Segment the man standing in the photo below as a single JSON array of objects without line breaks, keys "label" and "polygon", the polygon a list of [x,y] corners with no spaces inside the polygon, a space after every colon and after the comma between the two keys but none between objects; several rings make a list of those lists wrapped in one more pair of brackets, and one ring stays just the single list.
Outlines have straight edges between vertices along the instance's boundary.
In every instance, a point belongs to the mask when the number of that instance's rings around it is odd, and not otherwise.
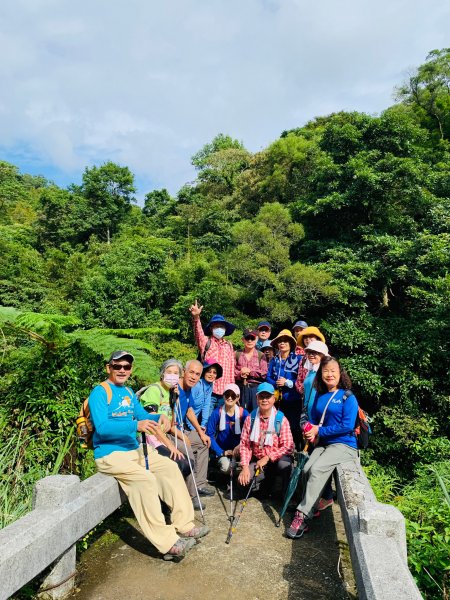
[{"label": "man standing", "polygon": [[[140,404],[132,390],[124,385],[131,375],[134,356],[124,350],[113,352],[106,365],[107,380],[94,388],[89,397],[89,407],[94,430],[93,436],[94,456],[98,470],[103,473],[115,477],[128,497],[131,506],[145,537],[163,554],[165,559],[184,556],[195,543],[195,539],[206,535],[210,530],[206,527],[198,528],[194,527],[194,512],[183,478],[175,462],[151,450],[149,454],[149,466],[147,470],[136,436],[138,432],[154,433],[158,420],[168,425],[167,417],[158,415],[149,415]],[[160,498],[171,508],[172,525],[167,525],[161,511]]]},{"label": "man standing", "polygon": [[243,335],[244,351],[236,351],[235,374],[235,378],[240,389],[241,405],[250,412],[257,408],[256,397],[256,387],[266,378],[268,365],[264,354],[255,348],[258,337],[258,332],[248,328],[243,331]]},{"label": "man standing", "polygon": [[260,321],[256,328],[258,332],[258,339],[256,345],[256,349],[260,350],[265,341],[269,340],[271,333],[271,324],[267,321]]}]

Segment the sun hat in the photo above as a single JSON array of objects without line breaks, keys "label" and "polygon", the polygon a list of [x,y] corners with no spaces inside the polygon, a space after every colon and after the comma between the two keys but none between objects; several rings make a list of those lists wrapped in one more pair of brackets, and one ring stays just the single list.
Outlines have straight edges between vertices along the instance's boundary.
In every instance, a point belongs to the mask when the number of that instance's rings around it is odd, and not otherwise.
[{"label": "sun hat", "polygon": [[224,396],[227,391],[231,391],[235,393],[237,395],[235,396],[240,396],[240,389],[236,384],[232,383],[225,385],[225,387],[223,392]]},{"label": "sun hat", "polygon": [[229,335],[232,334],[236,327],[235,325],[225,319],[223,315],[219,314],[215,314],[211,319],[204,329],[205,335],[209,336],[212,334],[211,327],[213,324],[224,323],[225,327],[225,335]]},{"label": "sun hat", "polygon": [[217,372],[217,376],[216,380],[220,379],[222,377],[223,373],[223,369],[221,365],[219,363],[215,362],[205,361],[203,364],[202,378],[205,374],[207,370],[213,367],[215,367]]},{"label": "sun hat", "polygon": [[323,354],[325,356],[329,356],[328,347],[324,342],[317,340],[312,340],[309,345],[305,348],[305,352],[313,351],[316,352]]},{"label": "sun hat", "polygon": [[291,349],[294,349],[297,343],[294,337],[291,332],[287,329],[283,329],[271,342],[272,347],[277,348],[281,338],[288,338]]},{"label": "sun hat", "polygon": [[309,336],[309,335],[313,335],[317,337],[324,343],[325,343],[325,338],[318,328],[313,326],[309,326],[301,331],[297,337],[297,344],[302,347],[305,348],[305,346],[303,342],[303,338]]},{"label": "sun hat", "polygon": [[256,395],[261,394],[259,393],[265,392],[273,394],[275,393],[275,389],[272,384],[271,384],[267,382],[264,382],[259,384],[257,388]]}]

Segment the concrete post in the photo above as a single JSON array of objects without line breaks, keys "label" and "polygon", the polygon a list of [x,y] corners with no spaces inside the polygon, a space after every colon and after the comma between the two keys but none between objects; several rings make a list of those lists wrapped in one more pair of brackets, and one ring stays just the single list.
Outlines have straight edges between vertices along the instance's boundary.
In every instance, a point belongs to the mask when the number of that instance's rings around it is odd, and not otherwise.
[{"label": "concrete post", "polygon": [[[46,477],[38,482],[35,486],[33,496],[33,509],[53,510],[64,507],[78,496],[80,492],[80,480],[78,476],[72,475],[57,475]],[[73,591],[76,572],[76,545],[74,544],[59,557],[53,564],[50,572],[45,579],[40,589],[38,597],[43,600],[58,600],[63,598]]]},{"label": "concrete post", "polygon": [[359,531],[364,534],[389,538],[393,539],[397,546],[398,552],[405,565],[407,565],[407,555],[406,532],[404,517],[398,509],[393,506],[377,503],[373,504],[370,503],[361,505],[358,512],[359,520]]}]

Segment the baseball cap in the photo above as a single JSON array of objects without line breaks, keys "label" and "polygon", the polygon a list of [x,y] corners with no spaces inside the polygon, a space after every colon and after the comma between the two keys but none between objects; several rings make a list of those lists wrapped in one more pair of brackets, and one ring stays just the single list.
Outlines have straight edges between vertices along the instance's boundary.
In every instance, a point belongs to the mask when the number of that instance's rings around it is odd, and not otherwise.
[{"label": "baseball cap", "polygon": [[274,395],[275,389],[270,383],[264,382],[260,384],[259,384],[257,388],[257,392],[256,393],[257,395],[263,392],[267,392]]},{"label": "baseball cap", "polygon": [[107,362],[108,363],[110,363],[115,360],[120,360],[126,358],[128,359],[131,364],[134,360],[134,356],[130,353],[124,350],[120,350],[113,352]]}]

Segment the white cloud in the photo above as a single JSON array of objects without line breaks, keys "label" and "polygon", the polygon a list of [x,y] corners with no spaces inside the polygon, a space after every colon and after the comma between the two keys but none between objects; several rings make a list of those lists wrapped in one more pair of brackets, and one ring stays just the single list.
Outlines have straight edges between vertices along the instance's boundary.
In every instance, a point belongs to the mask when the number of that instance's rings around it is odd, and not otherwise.
[{"label": "white cloud", "polygon": [[219,132],[229,133],[254,151],[266,146],[285,129],[300,126],[312,117],[343,109],[377,113],[391,104],[393,86],[401,82],[409,67],[421,64],[430,49],[444,47],[450,26],[450,10],[445,0],[415,1],[323,0],[320,4],[298,0],[167,0],[161,3],[138,0],[80,0],[76,3],[60,0],[21,0],[0,5],[0,78],[3,87],[0,108],[0,144],[4,155],[22,148],[34,161],[78,179],[84,166],[112,159],[129,166],[142,183],[175,191],[194,176],[189,157]]}]

